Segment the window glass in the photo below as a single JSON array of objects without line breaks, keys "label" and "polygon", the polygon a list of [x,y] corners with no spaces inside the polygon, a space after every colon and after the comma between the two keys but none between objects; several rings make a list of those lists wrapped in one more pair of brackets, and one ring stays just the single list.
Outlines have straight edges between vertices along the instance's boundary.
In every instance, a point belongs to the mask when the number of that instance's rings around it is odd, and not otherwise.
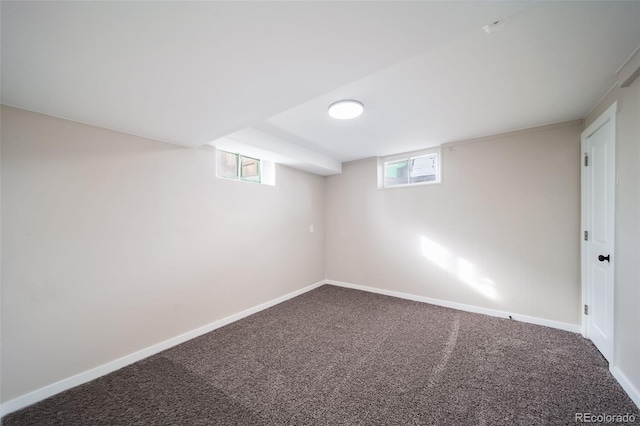
[{"label": "window glass", "polygon": [[411,168],[410,177],[410,183],[427,182],[436,180],[437,170],[437,158],[436,154],[412,158],[410,161]]},{"label": "window glass", "polygon": [[275,163],[271,161],[216,149],[216,176],[220,178],[263,184],[273,186],[275,185]]},{"label": "window glass", "polygon": [[398,161],[393,161],[385,162],[384,167],[384,181],[385,186],[390,186],[404,184],[408,184],[409,170],[409,160],[400,160]]},{"label": "window glass", "polygon": [[218,176],[231,179],[238,179],[238,156],[239,155],[222,151],[218,151]]},{"label": "window glass", "polygon": [[378,188],[388,188],[441,183],[440,147],[428,149],[402,154],[392,155],[378,159]]},{"label": "window glass", "polygon": [[240,178],[243,180],[260,183],[260,160],[250,157],[240,156],[241,168],[241,173]]}]

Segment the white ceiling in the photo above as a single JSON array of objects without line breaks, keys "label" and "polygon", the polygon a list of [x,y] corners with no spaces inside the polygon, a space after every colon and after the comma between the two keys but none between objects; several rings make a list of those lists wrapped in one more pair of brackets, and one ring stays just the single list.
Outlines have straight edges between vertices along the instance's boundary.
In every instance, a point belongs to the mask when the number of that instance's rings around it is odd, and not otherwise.
[{"label": "white ceiling", "polygon": [[[346,2],[1,2],[1,103],[76,121],[187,146],[237,142],[293,158],[291,164],[323,175],[339,172],[340,162],[425,148],[447,142],[584,117],[616,81],[616,71],[640,44],[640,2],[449,2]],[[330,103],[343,98],[355,98],[365,103],[365,115],[350,121],[332,120],[325,111]],[[503,31],[487,35],[480,27],[500,18],[509,18]]]}]

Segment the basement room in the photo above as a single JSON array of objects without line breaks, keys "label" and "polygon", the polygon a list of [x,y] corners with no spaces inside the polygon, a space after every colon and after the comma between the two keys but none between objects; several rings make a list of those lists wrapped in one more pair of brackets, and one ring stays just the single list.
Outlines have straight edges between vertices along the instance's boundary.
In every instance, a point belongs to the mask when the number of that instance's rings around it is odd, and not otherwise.
[{"label": "basement room", "polygon": [[640,423],[640,45],[640,1],[0,1],[0,413],[2,425],[551,425]]}]

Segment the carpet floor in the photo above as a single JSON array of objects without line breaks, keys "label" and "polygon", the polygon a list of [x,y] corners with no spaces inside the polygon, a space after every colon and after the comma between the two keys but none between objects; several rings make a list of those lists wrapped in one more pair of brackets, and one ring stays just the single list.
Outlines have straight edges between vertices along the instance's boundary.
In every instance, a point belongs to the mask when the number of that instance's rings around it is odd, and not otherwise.
[{"label": "carpet floor", "polygon": [[333,286],[326,285],[312,291],[4,417],[3,425],[516,425],[576,425],[576,413],[609,414],[634,414],[640,424],[638,409],[608,371],[607,363],[589,341],[574,333]]}]

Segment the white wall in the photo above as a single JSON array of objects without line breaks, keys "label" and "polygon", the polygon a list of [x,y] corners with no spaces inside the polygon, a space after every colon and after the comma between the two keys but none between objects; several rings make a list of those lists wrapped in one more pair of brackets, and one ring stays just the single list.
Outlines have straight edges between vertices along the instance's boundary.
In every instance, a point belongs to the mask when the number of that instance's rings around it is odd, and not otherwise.
[{"label": "white wall", "polygon": [[[613,102],[618,101],[616,156],[616,214],[615,305],[616,313],[615,322],[614,373],[635,388],[635,404],[640,404],[640,298],[640,107],[640,77],[630,87],[622,88],[618,86],[603,99],[585,119],[585,128],[598,118]],[[627,76],[640,65],[640,52],[620,71],[619,76]]]},{"label": "white wall", "polygon": [[580,141],[581,123],[577,121],[448,145],[443,148],[443,184],[384,190],[376,189],[376,160],[372,159],[344,164],[342,174],[326,178],[326,270],[328,279],[534,317],[576,325],[580,323],[580,261],[579,257],[580,183]]},{"label": "white wall", "polygon": [[[2,212],[2,373],[1,401],[8,400],[306,286],[324,278],[324,178],[278,166],[276,187],[216,179],[214,150],[184,148],[2,106]],[[309,233],[310,224],[314,224],[316,233]]]}]

